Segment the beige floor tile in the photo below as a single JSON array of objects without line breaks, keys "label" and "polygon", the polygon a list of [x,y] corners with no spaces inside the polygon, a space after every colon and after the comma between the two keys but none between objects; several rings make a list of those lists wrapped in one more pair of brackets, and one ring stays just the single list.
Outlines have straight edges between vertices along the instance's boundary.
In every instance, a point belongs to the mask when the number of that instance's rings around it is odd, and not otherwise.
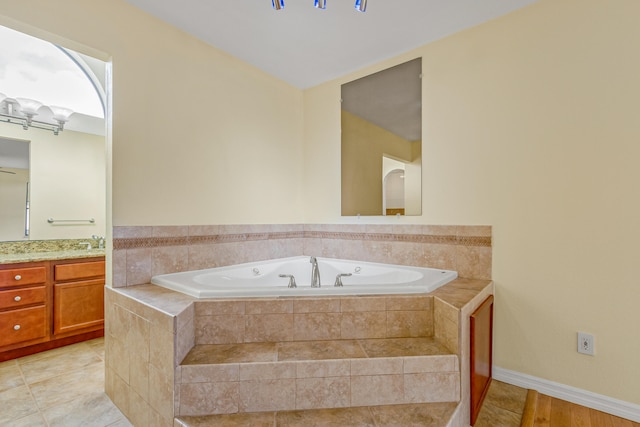
[{"label": "beige floor tile", "polygon": [[213,426],[220,427],[243,427],[247,426],[256,427],[273,427],[275,414],[272,411],[267,413],[241,414],[202,416],[186,416],[178,418],[175,426],[180,427],[209,427]]},{"label": "beige floor tile", "polygon": [[48,426],[41,413],[38,412],[28,416],[20,419],[7,422],[2,424],[3,427],[48,427]]},{"label": "beige floor tile", "polygon": [[38,382],[88,366],[97,363],[103,363],[103,361],[86,343],[81,343],[70,346],[64,347],[19,359],[18,362],[23,372],[27,384],[32,384]]},{"label": "beige floor tile", "polygon": [[0,393],[0,425],[5,426],[11,421],[20,419],[32,414],[37,413],[38,409],[28,387],[26,386],[15,387]]},{"label": "beige floor tile", "polygon": [[93,340],[87,341],[86,343],[100,358],[104,360],[105,355],[104,344],[104,337],[100,337],[102,338],[97,338]]},{"label": "beige floor tile", "polygon": [[31,391],[40,409],[44,409],[67,402],[86,395],[96,390],[104,390],[104,362],[100,362],[74,370],[70,369],[68,373],[59,375],[30,385]]},{"label": "beige floor tile", "polygon": [[494,379],[491,383],[487,396],[484,403],[495,407],[508,410],[515,413],[522,414],[524,410],[527,394],[527,390],[519,387],[501,382]]},{"label": "beige floor tile", "polygon": [[457,403],[429,403],[431,404],[398,405],[371,407],[371,411],[375,419],[376,426],[381,427],[390,427],[394,426],[411,427],[442,427],[448,422],[456,408]]},{"label": "beige floor tile", "polygon": [[521,415],[507,410],[490,405],[485,402],[474,427],[520,427]]},{"label": "beige floor tile", "polygon": [[132,425],[124,416],[125,415],[120,415],[120,418],[115,422],[105,427],[133,427],[133,423]]},{"label": "beige floor tile", "polygon": [[25,385],[25,383],[16,360],[11,360],[4,362],[0,363],[0,392],[13,388],[20,386]]},{"label": "beige floor tile", "polygon": [[120,412],[105,394],[99,391],[95,391],[83,397],[43,410],[43,414],[50,427],[85,427],[92,426],[101,427],[108,426],[116,422],[121,420],[122,416]]}]

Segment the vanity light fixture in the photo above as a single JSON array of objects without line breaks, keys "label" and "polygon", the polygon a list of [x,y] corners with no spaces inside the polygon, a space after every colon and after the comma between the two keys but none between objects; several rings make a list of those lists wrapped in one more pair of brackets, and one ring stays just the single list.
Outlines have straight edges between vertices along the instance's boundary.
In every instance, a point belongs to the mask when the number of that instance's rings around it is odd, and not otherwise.
[{"label": "vanity light fixture", "polygon": [[70,116],[73,114],[73,110],[64,107],[54,106],[49,106],[53,114],[53,118],[58,124],[60,131],[64,130],[64,124],[68,121]]},{"label": "vanity light fixture", "polygon": [[[25,131],[32,127],[52,131],[55,135],[64,130],[64,126],[74,112],[68,108],[53,106],[45,106],[40,102],[32,99],[24,98],[10,98],[0,92],[0,121],[14,124],[22,126]],[[42,107],[47,108],[51,111],[53,120],[57,123],[51,123],[35,120],[34,117],[38,115]]]},{"label": "vanity light fixture", "polygon": [[[355,8],[357,11],[366,12],[367,0],[355,0]],[[272,0],[272,5],[273,9],[277,10],[281,10],[285,7],[284,0]],[[326,0],[314,0],[314,7],[318,9],[326,9]]]},{"label": "vanity light fixture", "polygon": [[23,126],[26,131],[31,124],[34,116],[38,115],[38,109],[43,105],[38,101],[34,100],[25,98],[16,98],[21,111],[24,116],[26,116],[26,121]]}]

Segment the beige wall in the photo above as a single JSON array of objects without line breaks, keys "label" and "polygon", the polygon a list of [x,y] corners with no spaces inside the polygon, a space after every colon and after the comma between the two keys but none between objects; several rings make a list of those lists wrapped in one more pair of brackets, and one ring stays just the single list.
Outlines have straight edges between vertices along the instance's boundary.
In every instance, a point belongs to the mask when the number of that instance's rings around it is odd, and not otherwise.
[{"label": "beige wall", "polygon": [[[122,1],[96,2],[39,0],[5,3],[1,13],[66,39],[78,51],[84,44],[113,56],[113,211],[114,225],[279,222],[356,222],[355,218],[340,218],[340,84],[422,55],[423,59],[423,191],[425,208],[421,217],[366,219],[371,222],[491,224],[495,233],[493,274],[496,284],[496,365],[638,404],[640,340],[635,339],[639,321],[637,276],[640,205],[636,196],[640,173],[640,121],[636,119],[640,87],[640,58],[637,54],[639,3],[635,0],[544,0],[524,9],[303,93],[135,10]],[[596,334],[596,357],[578,355],[575,350],[578,329]],[[2,19],[3,23],[26,30],[20,23]]]},{"label": "beige wall", "polygon": [[113,61],[113,121],[112,138],[113,160],[113,225],[138,225],[273,222],[299,222],[301,218],[301,186],[299,178],[302,165],[302,92],[160,21],[120,0],[104,2],[34,0],[3,5],[1,24],[61,43],[67,47]]},{"label": "beige wall", "polygon": [[[457,34],[349,76],[305,91],[305,119],[306,193],[315,195],[305,200],[306,222],[357,221],[339,217],[339,158],[334,154],[339,148],[339,84],[418,56],[423,56],[423,207],[423,216],[417,220],[427,224],[492,224],[494,232],[493,273],[497,291],[496,311],[495,361],[498,366],[635,403],[640,403],[637,327],[640,323],[637,243],[640,239],[640,204],[637,187],[640,180],[640,121],[637,117],[640,94],[640,57],[636,49],[640,34],[640,2],[633,0],[600,1],[596,0],[542,0],[534,5],[488,23]],[[595,358],[576,353],[578,330],[595,334]],[[335,178],[322,183],[315,177],[321,168]]]}]

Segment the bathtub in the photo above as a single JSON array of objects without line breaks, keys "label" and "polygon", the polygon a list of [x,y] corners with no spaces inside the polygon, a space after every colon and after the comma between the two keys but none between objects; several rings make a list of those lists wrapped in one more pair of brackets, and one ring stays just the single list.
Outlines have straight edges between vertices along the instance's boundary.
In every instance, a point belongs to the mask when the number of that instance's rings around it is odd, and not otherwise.
[{"label": "bathtub", "polygon": [[[198,298],[233,298],[269,296],[274,297],[340,295],[363,295],[428,293],[457,278],[457,272],[445,270],[326,258],[316,258],[320,273],[321,287],[311,287],[311,265],[309,256],[299,256],[207,269],[153,276],[151,283]],[[343,287],[335,287],[336,276],[341,274],[351,274],[341,278]],[[294,288],[289,287],[290,278],[279,275],[293,275],[298,286]]]}]

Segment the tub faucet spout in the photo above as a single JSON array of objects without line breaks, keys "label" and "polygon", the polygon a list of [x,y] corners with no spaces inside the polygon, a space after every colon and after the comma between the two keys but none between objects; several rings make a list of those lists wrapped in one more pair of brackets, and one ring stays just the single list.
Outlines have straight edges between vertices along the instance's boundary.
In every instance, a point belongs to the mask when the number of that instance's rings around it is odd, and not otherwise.
[{"label": "tub faucet spout", "polygon": [[313,257],[310,257],[310,263],[312,264],[311,277],[311,287],[314,288],[319,288],[321,287],[321,283],[320,274],[316,257],[311,256]]}]

